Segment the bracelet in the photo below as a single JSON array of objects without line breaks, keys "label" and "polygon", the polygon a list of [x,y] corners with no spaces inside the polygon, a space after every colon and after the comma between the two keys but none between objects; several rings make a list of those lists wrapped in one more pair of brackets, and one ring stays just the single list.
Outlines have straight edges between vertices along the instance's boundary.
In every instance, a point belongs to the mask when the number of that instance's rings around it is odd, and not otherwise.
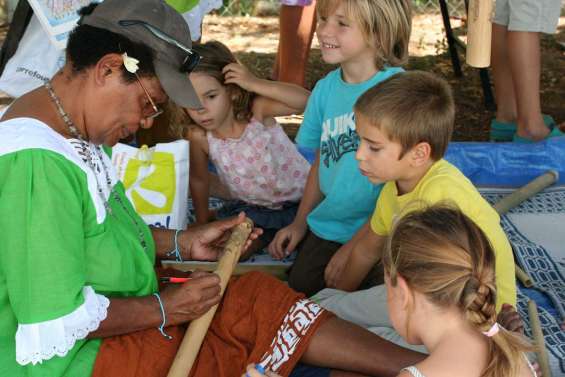
[{"label": "bracelet", "polygon": [[178,236],[182,229],[177,229],[174,236],[174,246],[175,246],[174,250],[171,251],[166,253],[167,257],[168,256],[174,255],[176,259],[177,262],[183,262],[183,260],[179,249],[178,240]]},{"label": "bracelet", "polygon": [[170,340],[172,337],[164,332],[164,327],[166,323],[166,316],[163,303],[159,294],[160,293],[153,293],[153,295],[157,298],[158,302],[159,303],[163,321],[162,322],[162,323],[158,328],[162,336]]}]

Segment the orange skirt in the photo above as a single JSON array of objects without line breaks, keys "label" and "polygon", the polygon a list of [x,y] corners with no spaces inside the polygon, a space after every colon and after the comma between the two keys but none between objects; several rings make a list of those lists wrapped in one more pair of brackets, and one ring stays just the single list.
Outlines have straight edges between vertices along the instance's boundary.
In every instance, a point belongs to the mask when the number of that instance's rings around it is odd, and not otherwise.
[{"label": "orange skirt", "polygon": [[[315,330],[332,315],[302,295],[290,289],[283,283],[263,273],[254,272],[232,279],[205,338],[196,362],[188,376],[240,377],[248,363],[259,363],[269,370],[284,376],[288,376],[305,351]],[[184,326],[167,327],[166,332],[173,337],[172,341],[164,338],[157,329],[152,329],[104,339],[96,359],[92,376],[97,377],[149,377],[166,376],[186,331]]]}]

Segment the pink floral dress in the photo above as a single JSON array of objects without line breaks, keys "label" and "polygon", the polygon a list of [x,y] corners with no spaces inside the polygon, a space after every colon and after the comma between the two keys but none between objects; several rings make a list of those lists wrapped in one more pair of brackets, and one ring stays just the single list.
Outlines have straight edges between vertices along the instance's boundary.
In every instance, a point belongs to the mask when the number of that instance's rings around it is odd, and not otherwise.
[{"label": "pink floral dress", "polygon": [[292,143],[279,124],[268,128],[256,120],[252,119],[239,139],[223,139],[215,138],[210,131],[206,133],[209,146],[209,157],[216,167],[220,180],[228,187],[232,196],[237,199],[250,204],[275,209],[281,208],[284,202],[298,202],[302,196],[306,180],[310,167],[305,158],[297,151],[296,146]]}]

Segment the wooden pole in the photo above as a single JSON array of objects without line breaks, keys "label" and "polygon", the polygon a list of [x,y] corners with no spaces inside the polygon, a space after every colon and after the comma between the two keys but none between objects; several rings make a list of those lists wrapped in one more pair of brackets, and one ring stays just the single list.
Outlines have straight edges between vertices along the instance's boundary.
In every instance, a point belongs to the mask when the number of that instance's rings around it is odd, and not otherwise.
[{"label": "wooden pole", "polygon": [[466,60],[469,65],[475,67],[482,68],[490,66],[491,52],[491,41],[492,27],[491,20],[493,0],[470,0],[468,11],[468,30],[467,37]]},{"label": "wooden pole", "polygon": [[536,178],[524,186],[508,195],[495,204],[494,207],[499,214],[503,215],[513,208],[517,206],[527,199],[531,197],[557,181],[559,176],[558,172],[554,171],[549,171]]},{"label": "wooden pole", "polygon": [[537,351],[538,357],[538,361],[540,365],[542,374],[543,377],[550,377],[552,376],[547,353],[546,349],[541,325],[538,314],[537,306],[534,300],[528,300],[528,310],[530,322],[532,333]]},{"label": "wooden pole", "polygon": [[[217,304],[201,317],[192,321],[187,330],[167,376],[170,377],[185,377],[189,374],[196,359],[205,336],[217,309]],[[219,261],[217,270],[215,272],[220,276],[221,296],[224,292],[233,270],[238,262],[240,257],[241,251],[253,228],[252,222],[249,220],[237,226],[233,231],[224,249],[224,253]]]},{"label": "wooden pole", "polygon": [[515,272],[516,276],[520,282],[525,286],[523,287],[530,288],[534,286],[533,282],[530,276],[521,268],[517,265],[515,265]]}]

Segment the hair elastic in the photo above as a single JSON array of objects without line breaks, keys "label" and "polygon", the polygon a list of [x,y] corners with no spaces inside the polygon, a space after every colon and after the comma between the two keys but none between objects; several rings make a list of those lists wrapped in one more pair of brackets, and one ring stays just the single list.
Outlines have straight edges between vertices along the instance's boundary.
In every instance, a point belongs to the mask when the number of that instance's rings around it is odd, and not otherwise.
[{"label": "hair elastic", "polygon": [[169,340],[173,338],[173,337],[169,335],[164,332],[164,327],[166,323],[166,316],[163,304],[161,299],[159,293],[153,293],[153,294],[157,299],[159,303],[163,321],[162,320],[162,324],[158,327],[158,329],[162,335],[163,336]]},{"label": "hair elastic", "polygon": [[491,337],[495,335],[499,332],[500,328],[499,324],[496,321],[487,332],[482,332],[482,334],[488,337]]}]

